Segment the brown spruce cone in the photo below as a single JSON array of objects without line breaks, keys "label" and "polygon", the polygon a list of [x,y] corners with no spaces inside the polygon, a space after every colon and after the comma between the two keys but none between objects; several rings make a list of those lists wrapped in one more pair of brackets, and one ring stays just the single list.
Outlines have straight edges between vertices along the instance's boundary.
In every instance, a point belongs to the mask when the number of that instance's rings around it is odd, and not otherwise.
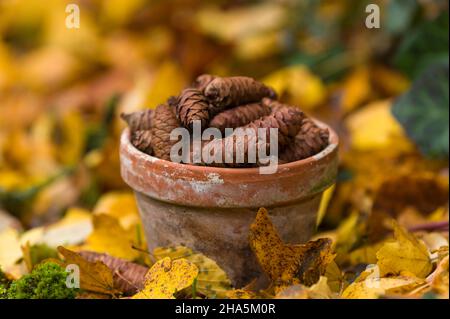
[{"label": "brown spruce cone", "polygon": [[259,128],[263,128],[267,129],[267,141],[270,141],[269,136],[270,132],[269,128],[278,128],[278,138],[279,148],[282,148],[289,144],[290,139],[296,136],[301,129],[302,123],[304,117],[304,113],[298,109],[284,105],[280,103],[280,106],[275,109],[273,109],[271,114],[250,123],[246,127],[252,128],[256,130]]},{"label": "brown spruce cone", "polygon": [[131,135],[131,142],[136,148],[145,153],[149,155],[153,155],[152,142],[152,132],[149,130],[137,130],[139,131],[132,132]]},{"label": "brown spruce cone", "polygon": [[214,127],[219,129],[223,133],[225,130],[225,128],[235,128],[246,125],[253,121],[270,114],[271,112],[270,108],[264,105],[257,103],[253,103],[236,107],[222,112],[216,115],[210,122],[210,127]]},{"label": "brown spruce cone", "polygon": [[[252,122],[240,129],[253,131],[254,135],[244,135],[244,139],[237,139],[237,135],[240,131],[236,131],[231,135],[222,139],[215,139],[206,145],[210,150],[209,157],[214,158],[214,149],[221,149],[222,157],[222,164],[213,163],[212,165],[230,167],[253,166],[260,166],[261,164],[256,151],[256,163],[249,163],[248,158],[249,143],[256,143],[256,149],[263,148],[267,155],[270,149],[270,128],[278,128],[278,142],[279,148],[285,147],[292,138],[296,136],[302,125],[304,114],[300,110],[287,107],[283,107],[278,109],[271,114]],[[265,142],[259,139],[258,132],[260,128],[266,129],[266,138]],[[237,149],[243,152],[244,163],[237,163],[236,160],[237,155],[236,152]],[[233,164],[224,160],[227,153],[233,160]]]},{"label": "brown spruce cone", "polygon": [[270,98],[263,98],[261,102],[262,105],[271,109],[273,115],[274,112],[285,109],[290,109],[294,111],[301,112],[302,112],[299,108],[295,106],[282,103],[276,100],[274,100]]},{"label": "brown spruce cone", "polygon": [[257,81],[250,77],[236,76],[237,77],[216,78],[207,85],[204,91],[205,95],[212,103],[216,108],[212,110],[217,113],[222,110],[231,107],[259,101],[265,97],[275,98],[276,96],[274,90]]},{"label": "brown spruce cone", "polygon": [[133,295],[143,288],[145,280],[145,276],[149,268],[118,258],[105,254],[88,251],[80,251],[80,255],[89,262],[94,262],[99,261],[104,263],[113,273],[114,286],[126,295]]},{"label": "brown spruce cone", "polygon": [[154,122],[153,126],[151,130],[152,137],[151,142],[152,149],[155,156],[161,159],[170,160],[170,153],[171,147],[178,141],[170,141],[170,134],[173,129],[177,128],[181,125],[178,120],[172,107],[167,104],[162,104],[157,107],[154,112]]},{"label": "brown spruce cone", "polygon": [[121,118],[127,123],[129,127],[131,132],[134,132],[140,130],[148,130],[152,127],[153,119],[152,120],[153,115],[153,111],[151,109],[147,109],[145,110],[139,111],[131,113],[121,113]]},{"label": "brown spruce cone", "polygon": [[198,76],[192,85],[192,87],[193,87],[201,91],[202,92],[204,91],[208,84],[216,78],[215,76],[208,74],[203,74],[199,76]]},{"label": "brown spruce cone", "polygon": [[200,90],[193,88],[188,88],[183,90],[177,99],[176,104],[176,112],[178,117],[180,121],[184,126],[188,128],[192,128],[193,122],[197,120],[201,121],[201,128],[207,127],[209,120],[209,104],[207,100]]},{"label": "brown spruce cone", "polygon": [[[266,155],[269,151],[270,143],[261,143],[255,135],[248,136],[244,135],[240,140],[235,133],[222,139],[215,139],[203,146],[203,153],[207,147],[208,151],[206,158],[202,158],[203,162],[199,165],[204,165],[220,167],[229,167],[233,168],[244,167],[256,167],[262,165],[258,156],[259,154],[258,149],[262,147]],[[250,146],[248,145],[255,145],[255,157],[249,164],[249,154]],[[221,154],[221,158],[220,163],[213,162],[215,158],[215,150],[220,150]],[[237,156],[238,152],[242,155],[240,158]]]},{"label": "brown spruce cone", "polygon": [[300,160],[314,155],[320,152],[328,145],[329,141],[329,133],[328,129],[323,129],[319,127],[309,118],[304,118],[302,124],[301,130],[299,132],[296,136],[280,155],[280,159],[284,161],[290,162]]}]

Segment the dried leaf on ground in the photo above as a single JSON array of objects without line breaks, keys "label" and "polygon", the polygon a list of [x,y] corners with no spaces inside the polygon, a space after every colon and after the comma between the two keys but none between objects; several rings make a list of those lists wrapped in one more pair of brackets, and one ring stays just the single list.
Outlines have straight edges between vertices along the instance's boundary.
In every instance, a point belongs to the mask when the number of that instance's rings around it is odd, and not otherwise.
[{"label": "dried leaf on ground", "polygon": [[283,290],[276,295],[275,299],[331,299],[337,296],[331,291],[329,286],[327,282],[327,278],[322,276],[317,283],[309,287],[299,284],[291,286]]},{"label": "dried leaf on ground", "polygon": [[438,265],[435,271],[430,276],[431,282],[430,284],[433,291],[434,291],[444,298],[449,298],[449,256],[447,255]]},{"label": "dried leaf on ground", "polygon": [[228,292],[231,288],[231,283],[226,273],[218,266],[216,262],[202,254],[194,252],[189,248],[181,246],[175,247],[161,248],[155,248],[152,255],[158,260],[169,257],[173,260],[184,258],[197,266],[199,273],[196,282],[196,288],[198,292],[209,298],[221,298],[228,296]]},{"label": "dried leaf on ground", "polygon": [[375,299],[386,294],[396,294],[409,292],[423,283],[423,280],[413,277],[404,276],[381,278],[375,274],[371,273],[369,274],[363,273],[357,280],[346,288],[342,295],[343,298],[352,299]]},{"label": "dried leaf on ground", "polygon": [[373,149],[382,149],[395,148],[397,151],[402,150],[411,150],[413,147],[412,143],[408,140],[402,126],[399,124],[391,113],[392,104],[391,100],[378,101],[373,102],[363,108],[352,114],[346,119],[345,124],[351,135],[351,145],[354,149],[367,151]]},{"label": "dried leaf on ground", "polygon": [[267,210],[262,207],[257,213],[255,221],[251,226],[249,239],[251,247],[264,271],[275,285],[280,287],[296,283],[300,283],[309,286],[318,281],[321,275],[325,273],[327,265],[333,260],[334,256],[331,251],[331,240],[324,238],[298,245],[284,244],[270,220]]},{"label": "dried leaf on ground", "polygon": [[62,219],[55,223],[48,226],[38,227],[33,228],[22,234],[20,241],[23,246],[28,242],[32,245],[42,243],[55,248],[60,245],[76,245],[81,243],[86,239],[93,229],[91,220],[92,216],[89,211],[78,208],[70,208]]},{"label": "dried leaf on ground", "polygon": [[143,288],[144,284],[145,276],[149,268],[123,259],[104,254],[88,251],[80,251],[79,255],[90,262],[94,262],[98,261],[104,263],[113,273],[114,286],[126,295],[131,295],[136,293]]},{"label": "dried leaf on ground", "polygon": [[241,289],[233,289],[226,292],[225,297],[231,299],[255,299],[257,298],[257,294],[254,292],[249,290]]},{"label": "dried leaf on ground", "polygon": [[116,191],[107,193],[101,196],[97,202],[93,210],[93,214],[105,214],[113,217],[117,219],[120,223],[122,227],[126,229],[134,225],[140,224],[138,209],[136,203],[135,198],[132,192],[120,192]]},{"label": "dried leaf on ground", "polygon": [[138,250],[134,249],[133,246],[137,241],[137,233],[135,228],[125,229],[121,226],[118,220],[108,215],[103,214],[93,215],[93,225],[94,229],[87,239],[83,249],[103,253],[107,253],[115,257],[122,258],[131,261],[139,257],[140,254]]},{"label": "dried leaf on ground", "polygon": [[0,232],[0,266],[4,271],[8,271],[16,262],[16,261],[22,257],[21,246],[19,240],[19,234],[17,230],[11,227],[4,229]]},{"label": "dried leaf on ground", "polygon": [[380,269],[381,277],[387,274],[398,275],[404,272],[409,272],[420,278],[425,278],[431,272],[432,268],[429,251],[428,250],[424,243],[420,242],[413,234],[409,233],[395,222],[393,221],[395,241],[391,242],[386,242],[377,253],[378,265]]},{"label": "dried leaf on ground", "polygon": [[91,292],[105,294],[114,296],[120,294],[120,290],[116,289],[114,285],[113,274],[111,270],[101,261],[90,262],[77,253],[60,246],[57,251],[64,257],[64,265],[78,265],[80,272],[80,288]]},{"label": "dried leaf on ground", "polygon": [[289,104],[298,105],[302,108],[311,110],[317,107],[323,102],[326,97],[326,90],[320,78],[309,71],[309,69],[302,65],[297,65],[295,66],[287,67],[268,75],[263,81],[263,82],[272,87],[279,95],[281,100],[288,102]]},{"label": "dried leaf on ground", "polygon": [[154,264],[146,275],[145,288],[133,296],[133,299],[173,299],[175,293],[192,285],[198,274],[198,269],[195,265],[184,259],[171,260],[169,257],[165,257]]}]

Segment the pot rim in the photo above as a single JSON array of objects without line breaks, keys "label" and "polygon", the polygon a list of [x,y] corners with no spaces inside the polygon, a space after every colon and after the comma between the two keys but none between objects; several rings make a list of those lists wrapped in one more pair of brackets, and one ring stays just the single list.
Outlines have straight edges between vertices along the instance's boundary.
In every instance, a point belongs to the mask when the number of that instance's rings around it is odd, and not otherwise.
[{"label": "pot rim", "polygon": [[203,207],[239,208],[246,207],[270,207],[278,205],[287,205],[319,194],[334,183],[337,174],[338,158],[338,136],[327,124],[314,120],[320,127],[328,128],[330,133],[328,146],[318,154],[302,160],[278,165],[277,170],[271,174],[262,174],[259,167],[253,168],[225,168],[176,163],[154,157],[140,151],[130,143],[130,132],[128,128],[123,131],[120,144],[121,175],[125,182],[135,191],[146,195],[154,199],[179,205]]},{"label": "pot rim", "polygon": [[[166,168],[172,167],[174,169],[184,169],[189,168],[190,171],[209,174],[244,175],[260,175],[260,167],[248,168],[228,168],[209,166],[202,166],[183,163],[177,163],[166,160],[144,153],[132,145],[130,141],[130,133],[129,128],[125,128],[122,134],[122,141],[131,146],[128,150],[132,153],[135,153],[145,157],[153,164],[163,166]],[[327,128],[329,132],[329,143],[325,149],[310,157],[296,161],[282,164],[278,164],[278,171],[289,171],[300,166],[306,166],[318,161],[334,151],[338,146],[339,142],[339,138],[336,132],[329,126],[323,122],[313,118],[314,123],[322,128]]]}]

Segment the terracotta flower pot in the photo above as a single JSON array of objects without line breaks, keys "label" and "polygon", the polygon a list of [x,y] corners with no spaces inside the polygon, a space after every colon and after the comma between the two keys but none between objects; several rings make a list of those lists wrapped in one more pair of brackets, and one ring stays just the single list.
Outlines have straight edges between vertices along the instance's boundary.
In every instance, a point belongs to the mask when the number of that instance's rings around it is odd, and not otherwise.
[{"label": "terracotta flower pot", "polygon": [[[121,173],[124,180],[135,192],[150,251],[159,246],[183,245],[200,252],[216,261],[228,274],[233,283],[238,287],[261,275],[261,270],[248,243],[249,226],[253,222],[258,208],[264,207],[268,209],[274,224],[285,242],[294,243],[302,243],[308,240],[315,230],[317,212],[323,191],[334,183],[337,172],[338,161],[337,154],[338,138],[335,132],[330,129],[329,146],[317,155],[303,160],[280,165],[276,173],[265,175],[260,174],[258,168],[244,168],[238,169],[197,166],[174,163],[156,158],[140,152],[130,143],[128,128],[121,135],[120,155],[121,161]],[[323,127],[328,127],[322,123],[316,122]]]}]

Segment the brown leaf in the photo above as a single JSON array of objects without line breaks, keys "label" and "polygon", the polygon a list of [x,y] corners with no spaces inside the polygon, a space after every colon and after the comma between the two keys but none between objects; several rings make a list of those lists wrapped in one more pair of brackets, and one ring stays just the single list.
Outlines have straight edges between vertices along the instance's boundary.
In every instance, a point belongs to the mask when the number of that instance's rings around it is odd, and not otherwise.
[{"label": "brown leaf", "polygon": [[101,261],[89,262],[79,254],[63,247],[59,245],[58,251],[64,258],[64,265],[74,264],[78,266],[80,270],[80,288],[87,291],[110,295],[114,296],[120,294],[120,290],[116,289],[114,285],[113,274],[111,270]]},{"label": "brown leaf", "polygon": [[310,286],[319,280],[320,276],[325,273],[327,265],[333,260],[334,256],[331,252],[331,240],[327,238],[323,238],[300,245],[284,244],[270,220],[266,209],[262,208],[258,212],[255,221],[251,226],[249,239],[251,247],[257,257],[259,263],[264,271],[276,286],[284,286],[296,283],[300,283]]},{"label": "brown leaf", "polygon": [[142,289],[144,285],[145,275],[149,268],[123,259],[114,257],[107,254],[103,254],[89,251],[79,251],[80,256],[90,262],[96,262],[98,261],[104,263],[113,273],[114,286],[126,295],[131,295]]}]

